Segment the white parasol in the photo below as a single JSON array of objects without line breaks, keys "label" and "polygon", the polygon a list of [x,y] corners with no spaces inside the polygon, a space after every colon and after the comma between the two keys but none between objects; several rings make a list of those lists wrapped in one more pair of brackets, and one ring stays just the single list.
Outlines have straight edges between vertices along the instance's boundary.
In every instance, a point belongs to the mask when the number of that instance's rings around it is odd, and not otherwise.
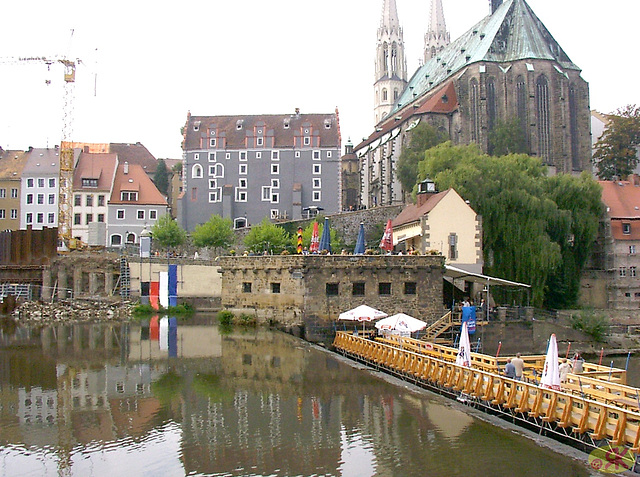
[{"label": "white parasol", "polygon": [[557,390],[561,389],[560,385],[559,366],[557,342],[555,334],[552,334],[549,340],[547,352],[540,384],[542,387]]},{"label": "white parasol", "polygon": [[380,330],[395,330],[403,332],[408,332],[412,333],[420,330],[426,327],[427,323],[410,316],[403,313],[399,313],[392,316],[378,320],[374,326]]},{"label": "white parasol", "polygon": [[373,321],[378,319],[387,317],[389,315],[381,311],[373,308],[367,305],[362,305],[345,312],[341,313],[338,318],[339,320],[356,321]]},{"label": "white parasol", "polygon": [[459,342],[459,349],[458,354],[456,358],[456,364],[467,367],[471,367],[470,343],[467,326],[467,322],[463,322],[462,324],[460,337]]}]

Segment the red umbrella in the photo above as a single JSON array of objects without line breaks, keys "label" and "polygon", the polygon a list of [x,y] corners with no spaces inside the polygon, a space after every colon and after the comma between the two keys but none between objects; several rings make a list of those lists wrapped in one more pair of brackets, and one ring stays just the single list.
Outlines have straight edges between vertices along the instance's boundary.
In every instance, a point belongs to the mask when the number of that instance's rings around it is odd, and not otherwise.
[{"label": "red umbrella", "polygon": [[393,236],[392,223],[391,219],[389,219],[386,226],[384,233],[379,246],[382,249],[390,253],[393,249]]},{"label": "red umbrella", "polygon": [[313,230],[309,249],[309,253],[311,253],[318,252],[319,246],[319,237],[318,224],[316,220],[313,225]]}]

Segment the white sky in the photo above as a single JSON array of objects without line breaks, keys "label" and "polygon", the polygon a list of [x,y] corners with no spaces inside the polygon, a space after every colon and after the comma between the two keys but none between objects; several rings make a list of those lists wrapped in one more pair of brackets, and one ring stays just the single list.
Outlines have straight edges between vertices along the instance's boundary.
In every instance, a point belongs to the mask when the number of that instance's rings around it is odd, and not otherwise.
[{"label": "white sky", "polygon": [[[330,113],[339,108],[343,146],[350,137],[355,144],[373,131],[373,84],[376,31],[380,23],[382,0],[334,0],[312,1],[290,0],[192,0],[184,2],[53,0],[33,0],[29,2],[3,2],[0,11],[0,146],[6,149],[52,146],[60,141],[62,128],[63,70],[59,64],[50,68],[38,63],[8,63],[1,58],[20,56],[63,55],[84,60],[76,75],[73,140],[87,142],[141,142],[158,158],[181,158],[180,129],[189,110],[195,115],[286,114],[299,107],[303,113]],[[640,2],[636,0],[527,0],[530,5],[590,83],[591,108],[607,113],[627,104],[640,104],[637,30]],[[397,0],[398,12],[404,35],[410,77],[418,66],[429,17],[430,0]],[[447,26],[454,40],[489,13],[489,0],[443,0]]]}]

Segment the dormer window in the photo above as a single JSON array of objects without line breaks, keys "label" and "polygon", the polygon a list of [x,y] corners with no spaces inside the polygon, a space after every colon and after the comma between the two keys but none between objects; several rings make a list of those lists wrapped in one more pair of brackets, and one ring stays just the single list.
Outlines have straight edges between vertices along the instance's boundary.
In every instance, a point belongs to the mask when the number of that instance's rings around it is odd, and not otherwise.
[{"label": "dormer window", "polygon": [[325,119],[324,121],[324,125],[325,129],[331,129],[332,122],[331,119]]},{"label": "dormer window", "polygon": [[126,202],[134,202],[138,200],[138,192],[130,191],[121,191],[121,201]]},{"label": "dormer window", "polygon": [[236,128],[237,130],[241,130],[242,129],[244,120],[242,119],[240,119],[236,121]]},{"label": "dormer window", "polygon": [[283,123],[284,129],[289,129],[290,125],[290,121],[287,117],[286,119],[284,119]]},{"label": "dormer window", "polygon": [[98,179],[92,178],[82,178],[82,187],[87,188],[97,188],[98,186]]},{"label": "dormer window", "polygon": [[201,122],[199,121],[195,121],[197,122],[194,122],[193,130],[195,131],[199,131]]},{"label": "dormer window", "polygon": [[629,223],[624,223],[622,224],[623,234],[626,235],[630,235],[631,233],[631,224]]}]

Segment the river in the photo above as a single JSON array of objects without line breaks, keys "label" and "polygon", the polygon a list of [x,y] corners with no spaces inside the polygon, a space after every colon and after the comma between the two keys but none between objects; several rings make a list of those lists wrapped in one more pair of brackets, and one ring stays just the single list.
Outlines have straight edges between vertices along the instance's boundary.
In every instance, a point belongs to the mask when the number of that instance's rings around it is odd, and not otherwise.
[{"label": "river", "polygon": [[549,440],[544,447],[518,430],[496,426],[458,403],[366,370],[336,355],[279,332],[260,329],[221,329],[205,316],[190,321],[200,323],[155,327],[155,323],[70,325],[41,328],[6,327],[0,331],[0,475],[5,476],[340,476],[350,477],[389,476],[589,476],[586,454],[577,457],[549,450],[563,447]]}]

